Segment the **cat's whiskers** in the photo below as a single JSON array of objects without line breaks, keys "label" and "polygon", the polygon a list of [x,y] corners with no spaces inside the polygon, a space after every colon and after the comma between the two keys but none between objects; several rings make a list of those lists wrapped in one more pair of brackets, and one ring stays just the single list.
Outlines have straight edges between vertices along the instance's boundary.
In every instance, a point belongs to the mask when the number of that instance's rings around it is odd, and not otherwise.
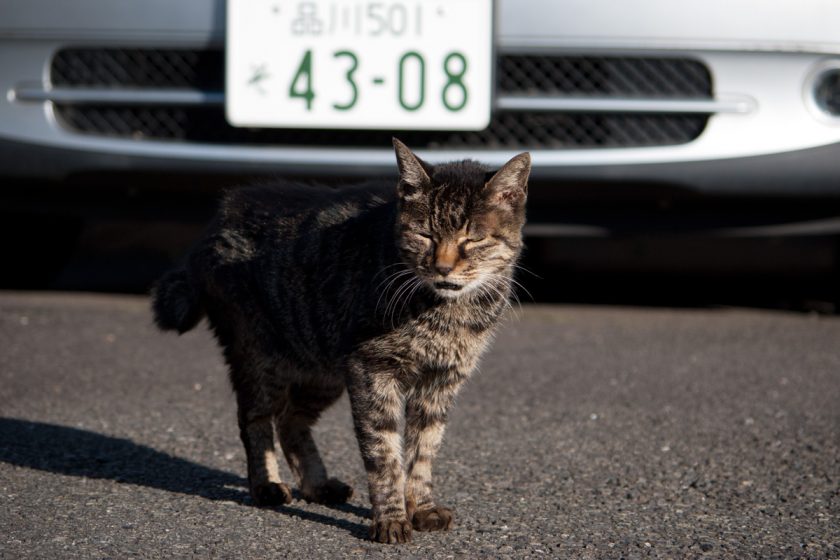
[{"label": "cat's whiskers", "polygon": [[477,296],[480,298],[485,296],[488,298],[488,302],[492,301],[492,297],[493,293],[500,294],[495,288],[493,284],[493,280],[492,276],[485,274],[482,279],[478,283],[478,292]]},{"label": "cat's whiskers", "polygon": [[[508,276],[501,273],[490,273],[485,284],[490,288],[501,298],[505,301],[506,307],[513,311],[517,319],[521,319],[521,303],[518,296],[511,286],[513,280]],[[516,308],[511,301],[511,297],[516,303]],[[506,291],[508,296],[504,295]]]},{"label": "cat's whiskers", "polygon": [[[383,314],[383,318],[390,318],[393,327],[393,318],[394,308],[399,300],[401,293],[410,288],[417,276],[410,270],[405,270],[403,274],[395,275],[395,277],[388,285],[381,296],[384,295],[386,299],[386,306]],[[392,289],[393,283],[399,283],[396,287]]]},{"label": "cat's whiskers", "polygon": [[[523,291],[530,299],[533,303],[534,299],[532,294],[519,282],[511,277],[508,279],[513,286],[517,287]],[[515,295],[515,290],[513,292]],[[518,295],[517,298],[518,300]]]},{"label": "cat's whiskers", "polygon": [[[412,274],[412,270],[400,270],[390,275],[384,280],[378,284],[375,290],[379,288],[383,283],[388,282],[384,289],[380,293],[375,307],[375,311],[378,311],[383,297],[386,297],[386,303],[388,300],[387,295],[395,282],[408,275]],[[385,316],[387,314],[388,304],[386,306]]]},{"label": "cat's whiskers", "polygon": [[402,282],[394,291],[389,299],[383,316],[388,319],[391,328],[394,328],[394,313],[401,293],[411,285],[411,278]]},{"label": "cat's whiskers", "polygon": [[405,308],[405,306],[411,302],[414,295],[420,287],[422,287],[423,283],[421,280],[415,277],[413,286],[407,295],[404,299],[402,304],[398,313],[398,317],[401,316]]},{"label": "cat's whiskers", "polygon": [[[394,296],[389,304],[386,308],[385,316],[389,316],[388,311],[390,307],[390,324],[393,329],[395,325],[394,320],[396,315],[397,320],[401,315],[406,300],[404,296],[422,281],[414,275],[413,277],[399,287],[396,291]],[[403,303],[403,307],[399,308],[401,313],[397,314],[397,305],[402,301]]]},{"label": "cat's whiskers", "polygon": [[514,268],[522,271],[529,274],[534,277],[541,280],[543,279],[541,276],[532,271],[526,267],[516,262],[512,262],[514,263],[511,263]]},{"label": "cat's whiskers", "polygon": [[383,315],[383,319],[387,319],[391,327],[394,328],[394,314],[396,310],[396,307],[400,300],[401,294],[409,289],[412,284],[411,278],[409,280],[403,283],[397,288],[394,291],[388,300]]},{"label": "cat's whiskers", "polygon": [[513,309],[510,301],[500,289],[492,282],[486,282],[482,288],[483,292],[482,295],[488,298],[488,303],[494,300],[500,301],[504,309]]},{"label": "cat's whiskers", "polygon": [[374,279],[385,272],[387,270],[394,267],[399,266],[405,264],[401,262],[396,262],[391,264],[384,266],[374,275]]},{"label": "cat's whiskers", "polygon": [[[391,273],[381,281],[377,285],[375,289],[377,289],[384,284],[390,280],[404,273],[409,273],[412,271],[406,269],[400,270]],[[398,266],[403,263],[396,263],[384,268],[390,268],[394,266]],[[385,269],[382,270],[373,277],[374,281],[379,274],[383,273]]]},{"label": "cat's whiskers", "polygon": [[390,300],[389,294],[391,293],[391,288],[394,283],[399,279],[395,277],[386,287],[385,289],[381,291],[376,304],[375,308],[375,312],[378,312],[384,297],[386,302],[385,310],[382,316],[387,315],[387,310],[389,306]]}]

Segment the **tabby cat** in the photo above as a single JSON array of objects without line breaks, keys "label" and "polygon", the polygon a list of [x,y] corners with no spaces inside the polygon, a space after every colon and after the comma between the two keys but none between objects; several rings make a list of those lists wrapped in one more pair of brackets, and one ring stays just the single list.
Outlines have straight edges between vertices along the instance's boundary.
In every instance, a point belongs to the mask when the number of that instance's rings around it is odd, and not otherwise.
[{"label": "tabby cat", "polygon": [[[400,543],[411,540],[412,527],[420,532],[451,529],[454,514],[433,498],[431,469],[454,395],[473,371],[509,301],[513,270],[521,249],[530,154],[517,155],[495,173],[470,160],[432,166],[420,159],[395,138],[399,184],[366,184],[338,189],[290,184],[237,189],[226,195],[211,229],[180,267],[163,276],[152,295],[155,320],[160,329],[189,331],[206,315],[226,358],[237,399],[240,434],[247,453],[249,490],[256,505],[273,505],[291,502],[291,490],[279,477],[275,437],[306,500],[327,503],[345,502],[353,492],[347,484],[328,476],[310,431],[322,411],[348,390],[355,429],[368,479],[373,518],[370,534],[375,542]],[[404,421],[404,436],[397,430]]]}]

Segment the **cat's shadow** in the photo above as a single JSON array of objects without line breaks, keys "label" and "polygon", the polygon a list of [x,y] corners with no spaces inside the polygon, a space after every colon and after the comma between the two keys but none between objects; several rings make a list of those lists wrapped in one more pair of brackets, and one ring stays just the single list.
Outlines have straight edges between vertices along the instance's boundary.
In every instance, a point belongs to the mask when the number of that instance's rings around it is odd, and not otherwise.
[{"label": "cat's shadow", "polygon": [[[126,439],[108,436],[85,430],[52,424],[8,418],[0,418],[0,462],[65,475],[112,480],[121,483],[143,486],[215,500],[230,501],[245,505],[253,505],[246,490],[247,484],[243,478],[227,472],[211,468],[161,452]],[[367,538],[367,529],[364,525],[343,519],[339,519],[293,506],[281,506],[273,509],[279,512],[306,520],[344,529],[359,538]],[[366,518],[370,516],[369,509],[349,504],[329,506],[334,509]]]}]

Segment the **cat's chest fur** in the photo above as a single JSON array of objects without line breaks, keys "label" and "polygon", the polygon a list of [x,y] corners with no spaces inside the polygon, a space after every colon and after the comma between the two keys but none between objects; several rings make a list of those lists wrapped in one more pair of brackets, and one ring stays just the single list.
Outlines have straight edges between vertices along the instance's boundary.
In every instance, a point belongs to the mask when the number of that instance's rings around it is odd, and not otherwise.
[{"label": "cat's chest fur", "polygon": [[441,382],[451,378],[462,378],[470,374],[488,345],[502,310],[452,302],[428,309],[395,328],[368,341],[363,345],[364,349],[391,356],[399,363],[399,369],[406,380],[420,382]]}]

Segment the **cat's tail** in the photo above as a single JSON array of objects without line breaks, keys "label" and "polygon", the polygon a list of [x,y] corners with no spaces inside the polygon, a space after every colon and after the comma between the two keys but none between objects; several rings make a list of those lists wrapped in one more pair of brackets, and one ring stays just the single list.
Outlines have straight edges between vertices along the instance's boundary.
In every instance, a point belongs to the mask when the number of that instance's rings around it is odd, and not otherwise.
[{"label": "cat's tail", "polygon": [[175,330],[182,334],[195,327],[204,315],[197,286],[193,283],[187,270],[183,268],[179,268],[166,273],[155,285],[152,292],[152,308],[156,325],[162,330]]}]

